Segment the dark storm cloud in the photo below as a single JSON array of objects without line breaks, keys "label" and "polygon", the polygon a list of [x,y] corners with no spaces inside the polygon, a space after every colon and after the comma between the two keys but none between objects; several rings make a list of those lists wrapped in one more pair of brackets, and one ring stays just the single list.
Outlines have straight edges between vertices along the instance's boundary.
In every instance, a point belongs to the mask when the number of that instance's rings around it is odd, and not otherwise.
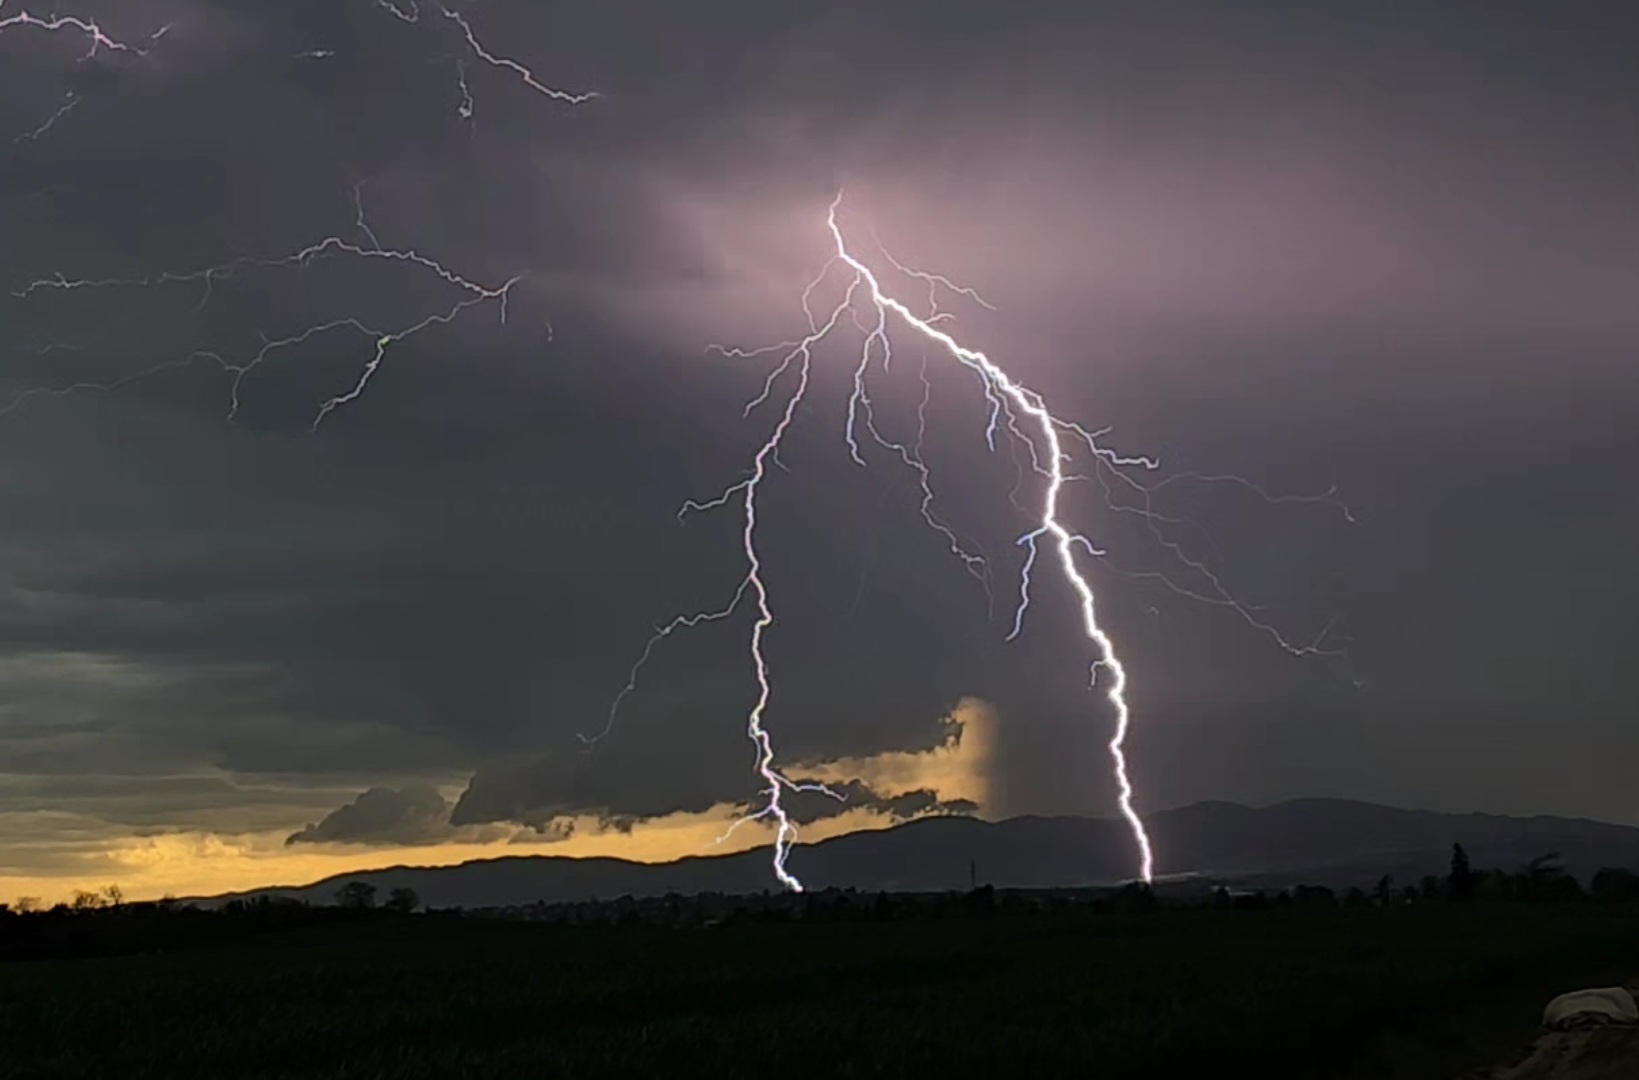
[{"label": "dark storm cloud", "polygon": [[[843,798],[839,800],[824,798],[809,801],[809,805],[839,813],[852,808],[865,808],[883,815],[891,820],[902,821],[932,813],[967,815],[975,813],[981,808],[970,799],[942,799],[937,791],[926,789],[912,791],[892,796],[883,796],[873,791],[865,784],[856,782],[834,788]],[[813,818],[825,815],[817,812]]]},{"label": "dark storm cloud", "polygon": [[[1360,524],[1324,506],[1264,505],[1241,489],[1179,484],[1162,509],[1206,524],[1188,549],[1298,639],[1339,615],[1350,662],[1295,662],[1230,611],[1183,601],[1140,574],[1168,565],[1134,521],[1113,518],[1086,484],[1070,495],[1109,554],[1100,605],[1125,650],[1137,711],[1131,752],[1143,804],[1320,793],[1639,818],[1628,787],[1591,750],[1627,736],[1633,703],[1610,646],[1638,594],[1639,515],[1624,474],[1635,440],[1635,85],[1613,36],[1571,4],[1546,35],[1526,17],[1465,4],[1234,7],[1164,2],[1117,13],[1073,5],[841,4],[810,13],[766,4],[480,6],[475,28],[553,83],[607,97],[564,108],[473,57],[445,19],[406,26],[370,3],[161,4],[93,9],[127,38],[173,23],[147,56],[76,65],[77,43],[0,34],[0,133],[31,131],[74,88],[84,99],[42,138],[0,145],[0,273],[10,290],[47,276],[142,276],[291,251],[333,234],[363,243],[353,198],[359,180],[371,232],[488,283],[525,271],[503,326],[491,306],[390,349],[368,392],[307,433],[319,401],[351,388],[372,352],[369,335],[342,330],[275,354],[242,383],[232,424],[227,377],[206,357],[105,393],[31,397],[0,417],[0,628],[5,809],[83,813],[62,829],[311,827],[296,836],[377,842],[508,820],[549,828],[577,813],[619,823],[750,799],[757,788],[742,731],[752,692],[741,621],[665,642],[598,753],[582,754],[653,625],[726,600],[742,574],[732,510],[674,524],[678,503],[737,481],[771,417],[740,415],[768,368],[704,353],[708,341],[759,346],[801,327],[796,295],[826,254],[819,213],[841,183],[863,244],[873,228],[899,257],[980,288],[999,311],[963,309],[959,325],[1076,416],[1177,469],[1243,473],[1281,492],[1341,489]],[[850,356],[827,359],[765,501],[764,544],[779,620],[769,639],[781,760],[824,760],[933,744],[935,717],[963,692],[999,701],[1000,806],[1107,813],[1106,716],[1089,704],[1073,611],[1043,583],[1018,641],[1006,646],[1023,518],[1005,509],[1013,462],[984,454],[978,389],[935,366],[929,446],[942,511],[999,562],[992,604],[918,520],[915,480],[885,459],[859,471],[840,446]],[[337,258],[195,285],[0,296],[0,409],[30,387],[104,383],[209,349],[231,362],[342,313],[396,329],[464,295],[416,268]],[[907,356],[877,394],[885,429],[912,434],[917,357]],[[415,785],[471,781],[444,825]],[[1529,773],[1551,754],[1576,785]],[[1480,756],[1462,792],[1440,779]]]},{"label": "dark storm cloud", "polygon": [[[479,769],[447,818],[455,826],[509,822],[522,823],[543,834],[565,828],[564,818],[589,813],[604,828],[628,832],[640,821],[673,813],[703,813],[726,803],[746,812],[754,800],[738,769],[691,769],[688,779],[670,777],[658,770],[645,788],[631,775],[634,764],[639,771],[643,762],[622,762],[617,758],[599,768],[587,768],[557,757],[523,764]],[[851,811],[872,812],[896,821],[933,812],[974,813],[980,808],[970,799],[944,799],[936,790],[922,789],[890,795],[881,794],[862,781],[828,785],[837,798],[809,792],[791,797],[793,816],[800,821],[814,821]]]},{"label": "dark storm cloud", "polygon": [[345,843],[412,844],[436,842],[449,839],[458,832],[450,826],[449,815],[451,805],[433,786],[421,784],[400,788],[379,787],[368,789],[351,802],[333,811],[316,824],[311,824],[287,838],[286,844],[337,842]]}]

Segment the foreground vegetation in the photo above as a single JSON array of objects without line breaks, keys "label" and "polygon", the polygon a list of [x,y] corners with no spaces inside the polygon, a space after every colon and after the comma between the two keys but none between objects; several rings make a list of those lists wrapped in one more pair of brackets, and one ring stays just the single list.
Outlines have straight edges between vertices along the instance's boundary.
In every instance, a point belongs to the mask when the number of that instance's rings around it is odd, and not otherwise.
[{"label": "foreground vegetation", "polygon": [[1547,900],[1373,905],[1301,904],[1112,910],[1080,906],[1012,914],[990,903],[948,905],[937,918],[876,918],[864,903],[848,919],[736,920],[717,926],[567,925],[333,909],[322,919],[290,927],[266,912],[238,915],[254,932],[193,938],[193,946],[154,954],[0,964],[0,1077],[213,1080],[651,1076],[1063,1077],[1194,1076],[1253,1070],[1263,1078],[1326,1076],[1354,1059],[1387,1028],[1409,1025],[1511,980],[1623,963],[1639,975],[1639,903]]}]

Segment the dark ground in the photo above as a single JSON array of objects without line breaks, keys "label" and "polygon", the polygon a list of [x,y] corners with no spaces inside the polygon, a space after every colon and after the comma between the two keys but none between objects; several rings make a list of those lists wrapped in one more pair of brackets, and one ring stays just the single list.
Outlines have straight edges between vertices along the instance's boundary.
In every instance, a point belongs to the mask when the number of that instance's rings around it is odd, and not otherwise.
[{"label": "dark ground", "polygon": [[1639,905],[1583,902],[1100,914],[1078,911],[1034,915],[732,925],[705,929],[552,926],[438,917],[409,917],[265,932],[233,943],[153,955],[0,964],[0,1078],[179,1080],[610,1076],[1100,1077],[1222,1075],[1229,1066],[1265,1077],[1449,1078],[1516,1052],[1533,1037],[1543,1003],[1555,993],[1639,972]]}]

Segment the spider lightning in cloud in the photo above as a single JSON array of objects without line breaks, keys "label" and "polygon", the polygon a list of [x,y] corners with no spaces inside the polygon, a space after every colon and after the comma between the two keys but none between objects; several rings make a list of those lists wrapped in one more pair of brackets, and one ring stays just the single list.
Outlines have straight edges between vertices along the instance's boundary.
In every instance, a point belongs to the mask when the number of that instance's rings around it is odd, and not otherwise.
[{"label": "spider lightning in cloud", "polygon": [[14,410],[32,397],[65,395],[86,390],[111,391],[160,372],[187,367],[201,360],[212,362],[230,376],[228,420],[235,419],[241,407],[241,390],[245,379],[276,352],[306,343],[319,335],[346,329],[370,337],[374,351],[351,388],[322,402],[310,426],[315,430],[336,408],[351,403],[363,393],[393,345],[435,325],[447,324],[472,306],[495,301],[503,324],[506,319],[508,297],[521,278],[517,275],[497,286],[480,285],[411,249],[382,248],[364,220],[361,207],[357,224],[371,243],[366,247],[332,235],[287,255],[270,258],[244,256],[216,266],[189,272],[165,272],[146,279],[72,279],[60,274],[33,281],[11,294],[22,301],[44,291],[76,292],[120,288],[153,288],[186,283],[203,285],[198,311],[209,302],[218,283],[253,268],[304,267],[319,259],[342,256],[407,263],[428,271],[467,295],[447,307],[389,329],[375,328],[356,317],[346,316],[325,321],[275,339],[264,335],[261,347],[244,360],[232,361],[211,350],[197,350],[184,357],[167,360],[107,383],[77,382],[61,386],[29,388],[0,405],[0,415]]},{"label": "spider lightning in cloud", "polygon": [[[22,301],[44,291],[91,291],[119,287],[157,287],[192,282],[204,285],[199,308],[208,304],[217,283],[254,268],[305,267],[320,259],[342,256],[408,263],[430,272],[467,295],[451,305],[391,327],[376,327],[356,317],[340,317],[274,338],[264,335],[261,347],[244,360],[230,360],[213,350],[198,350],[107,382],[81,381],[31,388],[0,404],[0,416],[39,396],[61,396],[87,390],[111,391],[153,375],[207,361],[231,376],[228,420],[239,414],[241,386],[250,373],[275,353],[334,331],[348,330],[365,335],[373,341],[373,352],[352,387],[321,402],[311,425],[315,431],[331,412],[361,397],[392,346],[424,330],[451,322],[470,307],[495,301],[501,322],[506,322],[508,298],[522,276],[515,275],[496,287],[478,284],[413,249],[385,249],[366,220],[361,183],[354,186],[355,227],[368,243],[367,247],[333,234],[281,257],[244,256],[213,267],[187,272],[166,271],[144,279],[71,279],[61,274],[32,281],[11,295]],[[458,27],[469,49],[483,62],[516,76],[529,90],[563,104],[581,105],[599,96],[596,92],[574,93],[546,85],[524,64],[489,50],[464,15],[440,3],[433,4],[442,16]],[[0,0],[0,32],[19,27],[81,34],[91,41],[86,59],[101,49],[145,55],[146,49],[111,38],[96,21],[76,16],[37,17],[26,11],[4,15],[5,0]],[[377,0],[378,7],[407,23],[419,22],[421,12],[416,0],[409,0],[401,7],[389,0]],[[39,139],[80,102],[72,96],[40,126],[18,137],[19,141]],[[461,117],[470,121],[474,108],[463,65],[458,65]],[[171,27],[167,24],[149,36],[149,42],[158,41]],[[331,50],[313,49],[303,56],[330,57]]]},{"label": "spider lightning in cloud", "polygon": [[[6,0],[0,0],[0,34],[15,30],[30,29],[53,34],[78,34],[88,42],[87,51],[78,59],[82,63],[91,60],[101,51],[129,54],[138,57],[147,56],[149,48],[111,37],[96,20],[71,15],[65,16],[54,13],[43,17],[34,15],[25,8],[6,15]],[[63,96],[62,102],[35,127],[14,137],[12,141],[16,143],[35,141],[48,133],[80,105],[82,99],[77,93],[69,92]],[[150,46],[165,36],[172,27],[165,23],[147,37]]]}]

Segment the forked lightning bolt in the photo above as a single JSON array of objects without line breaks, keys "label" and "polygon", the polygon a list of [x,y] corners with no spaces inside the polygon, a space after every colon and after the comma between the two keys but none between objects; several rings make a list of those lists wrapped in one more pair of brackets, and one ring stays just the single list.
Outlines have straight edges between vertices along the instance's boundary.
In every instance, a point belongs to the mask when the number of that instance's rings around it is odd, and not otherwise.
[{"label": "forked lightning bolt", "polygon": [[984,353],[960,344],[950,334],[885,293],[875,273],[848,249],[837,216],[841,195],[830,205],[826,223],[836,248],[835,257],[853,270],[855,283],[865,283],[880,320],[868,339],[857,375],[855,397],[863,397],[863,372],[868,362],[870,341],[878,338],[887,351],[886,322],[890,312],[914,332],[927,339],[978,375],[984,386],[1034,422],[1041,443],[1027,439],[1047,475],[1037,528],[1029,534],[1032,556],[1036,538],[1051,537],[1065,577],[1078,599],[1084,632],[1099,652],[1091,667],[1092,681],[1096,686],[1101,669],[1106,672],[1105,695],[1115,712],[1114,732],[1108,744],[1118,789],[1118,806],[1133,833],[1138,848],[1140,877],[1147,883],[1153,879],[1153,851],[1146,829],[1133,804],[1134,790],[1128,773],[1124,744],[1130,722],[1130,709],[1126,696],[1126,674],[1112,642],[1097,618],[1094,591],[1076,563],[1075,550],[1078,544],[1090,545],[1059,520],[1059,499],[1065,482],[1064,463],[1068,457],[1061,444],[1061,431],[1066,425],[1052,414],[1039,394],[1016,382]]},{"label": "forked lightning bolt", "polygon": [[[772,691],[763,638],[774,622],[757,543],[757,495],[768,469],[808,389],[814,348],[831,333],[863,292],[871,313],[849,403],[846,437],[852,459],[863,465],[854,431],[862,414],[873,432],[865,380],[874,358],[891,363],[889,320],[893,318],[978,375],[992,404],[990,440],[999,416],[1007,415],[1010,427],[1026,439],[1047,479],[1034,538],[1052,538],[1065,576],[1079,599],[1085,633],[1099,653],[1092,666],[1094,683],[1106,671],[1105,694],[1115,710],[1115,731],[1108,745],[1115,764],[1119,806],[1137,841],[1141,877],[1147,882],[1153,876],[1153,855],[1148,835],[1136,810],[1123,747],[1130,720],[1125,671],[1096,615],[1094,592],[1075,562],[1075,547],[1085,542],[1059,520],[1059,497],[1065,481],[1061,432],[1067,426],[1050,412],[1039,395],[1016,382],[982,352],[964,346],[935,324],[941,320],[937,309],[925,318],[886,292],[873,270],[849,249],[838,220],[841,193],[828,208],[827,225],[836,252],[803,295],[810,333],[789,346],[747,412],[769,399],[778,380],[791,375],[795,382],[770,436],[753,457],[751,475],[709,502],[685,502],[682,513],[712,509],[740,497],[744,513],[742,539],[748,572],[725,609],[680,618],[660,629],[646,647],[638,665],[647,660],[656,642],[680,629],[727,617],[751,594],[757,610],[749,642],[758,691],[746,724],[756,752],[756,769],[767,785],[761,792],[765,801],[740,821],[771,819],[775,827],[773,866],[779,880],[796,891],[802,886],[786,865],[797,830],[783,804],[782,793],[808,788],[787,778],[775,765],[771,739],[764,722]],[[812,314],[812,294],[837,263],[852,271],[840,302],[822,322]],[[913,454],[878,437],[917,468],[924,481],[924,514],[931,498],[926,469]],[[1036,426],[1036,438],[1029,438],[1016,424],[1022,414]],[[945,280],[908,271],[935,288]],[[638,671],[635,667],[621,698],[633,688]],[[963,553],[952,537],[952,550]]]},{"label": "forked lightning bolt", "polygon": [[[1115,716],[1109,744],[1120,812],[1135,839],[1139,877],[1148,884],[1154,877],[1154,852],[1135,800],[1124,747],[1131,723],[1126,674],[1111,638],[1099,621],[1094,590],[1077,562],[1077,548],[1096,558],[1106,554],[1062,521],[1060,501],[1065,485],[1088,477],[1067,474],[1068,444],[1086,449],[1111,509],[1142,516],[1156,540],[1208,584],[1193,589],[1160,572],[1117,571],[1157,579],[1183,596],[1229,607],[1294,655],[1319,654],[1330,624],[1312,644],[1294,644],[1234,598],[1204,560],[1190,556],[1160,526],[1186,522],[1157,513],[1151,499],[1163,486],[1188,479],[1241,484],[1269,501],[1329,502],[1348,512],[1332,495],[1274,497],[1240,477],[1182,473],[1150,486],[1131,476],[1129,470],[1157,470],[1155,459],[1121,455],[1098,442],[1103,434],[1054,415],[1040,394],[1021,384],[984,353],[964,345],[940,325],[952,317],[938,308],[939,289],[952,291],[990,308],[978,294],[941,276],[913,270],[881,251],[893,270],[928,286],[927,315],[920,315],[884,288],[879,277],[848,245],[839,220],[840,192],[828,209],[826,224],[835,252],[801,296],[809,333],[797,341],[752,350],[714,346],[714,350],[734,358],[780,354],[779,360],[745,410],[746,415],[770,400],[782,378],[793,385],[768,439],[753,457],[750,475],[709,502],[686,501],[679,515],[721,507],[738,499],[743,509],[742,541],[747,572],[724,608],[677,617],[651,635],[612,707],[602,733],[584,740],[591,745],[611,731],[621,704],[635,690],[640,673],[661,641],[681,630],[732,617],[749,596],[755,599],[756,615],[748,644],[758,692],[747,719],[763,799],[729,829],[754,820],[772,821],[775,834],[773,865],[777,879],[795,891],[803,886],[786,864],[797,832],[783,801],[784,793],[815,790],[840,799],[832,789],[792,781],[778,769],[765,721],[772,694],[764,637],[774,622],[757,541],[759,489],[808,390],[814,350],[848,314],[865,339],[854,372],[844,435],[851,459],[865,465],[856,432],[860,426],[919,475],[922,516],[989,592],[989,563],[963,546],[952,529],[932,513],[931,472],[920,456],[930,387],[924,354],[916,440],[909,445],[888,439],[877,428],[866,380],[874,363],[887,370],[892,360],[890,324],[906,328],[929,348],[977,375],[990,411],[985,438],[992,451],[1002,428],[1027,449],[1033,473],[1043,482],[1040,500],[1032,514],[1038,523],[1018,541],[1026,550],[1020,580],[1020,596],[1008,640],[1020,634],[1041,542],[1050,545],[1064,580],[1078,604],[1082,631],[1095,653],[1090,665],[1090,686],[1101,689]],[[839,264],[849,273],[842,299],[822,321],[814,312],[814,294]],[[1110,477],[1142,498],[1139,506],[1116,503]]]},{"label": "forked lightning bolt", "polygon": [[[718,348],[725,356],[780,356],[744,415],[773,400],[777,387],[789,386],[771,432],[752,458],[749,475],[709,501],[685,501],[678,517],[739,503],[745,572],[725,608],[680,616],[654,631],[611,706],[603,732],[584,739],[590,746],[609,733],[658,643],[680,630],[728,619],[750,601],[756,610],[748,645],[757,690],[745,723],[761,785],[756,798],[722,838],[748,822],[765,822],[774,832],[773,869],[778,881],[795,891],[803,886],[786,865],[797,834],[785,797],[802,791],[843,798],[824,784],[793,781],[780,770],[766,720],[774,693],[764,644],[775,619],[758,542],[759,495],[772,467],[782,468],[780,447],[809,391],[815,348],[834,335],[845,318],[865,336],[853,374],[844,438],[852,461],[864,466],[859,430],[919,475],[921,517],[993,599],[990,563],[936,513],[931,473],[922,456],[931,384],[926,369],[928,351],[976,374],[989,408],[984,439],[993,451],[999,431],[1027,450],[1032,474],[1042,483],[1032,528],[1018,541],[1025,551],[1009,641],[1021,632],[1041,547],[1047,544],[1079,609],[1081,630],[1092,650],[1090,685],[1101,691],[1115,714],[1109,745],[1120,811],[1135,839],[1141,880],[1152,881],[1155,855],[1135,802],[1124,749],[1131,722],[1126,672],[1098,615],[1094,591],[1077,558],[1077,548],[1096,558],[1106,554],[1062,522],[1060,500],[1067,484],[1095,479],[1112,511],[1140,516],[1154,538],[1204,584],[1186,585],[1159,571],[1110,570],[1158,580],[1182,595],[1229,608],[1295,655],[1318,653],[1331,625],[1312,644],[1295,645],[1232,596],[1204,560],[1190,555],[1162,527],[1191,524],[1156,511],[1152,498],[1164,485],[1189,480],[1239,483],[1269,501],[1336,502],[1331,493],[1315,498],[1270,495],[1239,477],[1185,473],[1149,486],[1128,472],[1158,468],[1152,458],[1120,456],[1098,442],[1102,434],[1056,416],[1039,393],[1017,382],[985,353],[962,344],[948,328],[951,314],[938,308],[941,289],[990,308],[974,290],[900,263],[878,243],[879,254],[892,271],[927,288],[924,315],[890,294],[869,264],[849,247],[839,220],[840,192],[825,217],[834,252],[801,295],[808,333],[797,341],[761,349]],[[198,351],[113,381],[31,389],[0,405],[1,415],[35,396],[112,389],[163,370],[209,360],[232,376],[229,419],[237,415],[244,379],[274,353],[338,329],[367,334],[375,349],[351,389],[322,402],[311,426],[364,393],[391,345],[432,326],[450,322],[470,307],[494,301],[503,322],[516,277],[494,286],[477,284],[414,250],[384,248],[365,218],[361,185],[354,190],[357,232],[367,243],[330,236],[283,256],[244,257],[210,268],[135,279],[70,279],[61,275],[34,281],[13,294],[24,301],[41,293],[201,285],[200,307],[209,302],[217,285],[251,269],[310,266],[316,260],[342,257],[413,264],[463,294],[446,307],[391,328],[376,328],[355,317],[337,318],[264,342],[251,356],[231,362],[215,352]],[[887,371],[893,359],[890,328],[908,332],[925,346],[915,439],[891,440],[879,429],[867,384],[874,365]],[[516,77],[527,89],[558,102],[579,105],[599,95],[560,90],[543,83],[523,64],[495,53],[480,40],[466,16],[436,0],[426,3],[458,31],[472,59]],[[7,14],[0,0],[0,32],[21,28],[82,35],[89,43],[86,59],[103,50],[143,55],[146,49],[110,38],[94,21],[71,16]],[[815,314],[815,295],[840,265],[848,279],[840,300],[823,318]],[[375,0],[376,6],[405,24],[422,21],[418,0]],[[471,122],[474,106],[465,59],[456,62],[459,116]],[[18,140],[37,140],[79,104],[78,96],[67,96],[54,114]],[[1090,476],[1067,473],[1071,447],[1092,455]],[[298,55],[316,60],[335,55],[329,49],[312,49]],[[1021,466],[1019,483],[1008,496],[1016,504],[1025,477]],[[1118,491],[1138,499],[1138,505],[1117,500]]]}]

